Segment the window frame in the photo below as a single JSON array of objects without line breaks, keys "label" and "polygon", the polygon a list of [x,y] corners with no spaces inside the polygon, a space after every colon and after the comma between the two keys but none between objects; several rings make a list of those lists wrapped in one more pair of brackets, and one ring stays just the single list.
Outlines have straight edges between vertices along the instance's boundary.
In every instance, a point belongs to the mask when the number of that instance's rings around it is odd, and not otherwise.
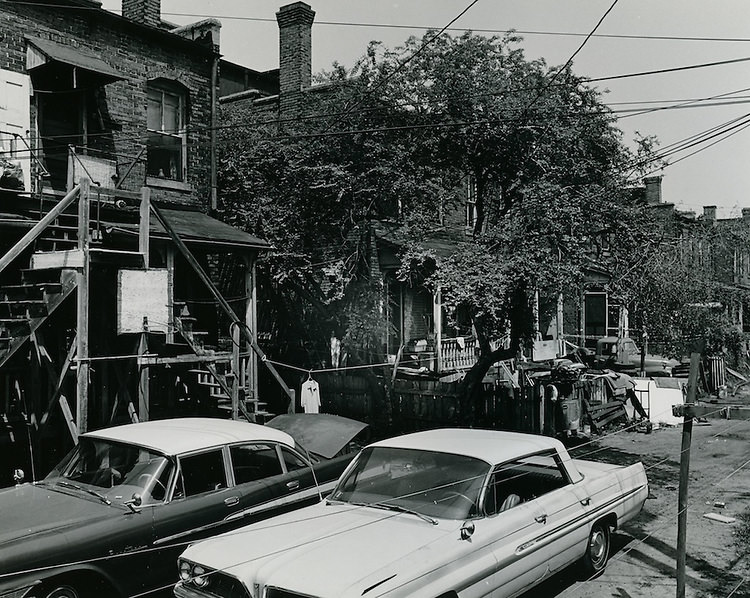
[{"label": "window frame", "polygon": [[[562,488],[572,486],[574,483],[565,464],[556,449],[549,449],[535,453],[519,456],[495,466],[488,478],[480,499],[480,512],[487,517],[495,516],[504,511],[497,510],[492,512],[488,511],[488,505],[491,495],[493,482],[499,473],[511,469],[522,466],[521,462],[536,458],[549,458],[554,462],[556,469],[560,474],[562,484],[558,487],[551,488],[542,493],[532,496],[524,496],[523,492],[513,492],[521,497],[523,503],[545,496]],[[508,484],[512,478],[500,480],[500,484]],[[537,467],[547,467],[543,464],[530,464]],[[512,491],[519,490],[518,486],[511,487]],[[498,501],[494,501],[497,507]]]},{"label": "window frame", "polygon": [[[188,90],[176,83],[170,83],[166,81],[156,82],[147,82],[146,98],[147,102],[146,144],[147,150],[147,156],[146,163],[147,177],[160,182],[186,184],[188,179],[187,132],[188,110]],[[168,175],[160,176],[151,172],[151,140],[152,136],[160,136],[170,139],[179,141],[179,158],[180,164],[179,171],[175,177]],[[177,128],[174,132],[169,130],[165,121],[165,97],[177,98],[177,115],[178,119]],[[150,108],[153,94],[158,94],[160,130],[150,128]],[[162,149],[161,151],[170,151]]]}]

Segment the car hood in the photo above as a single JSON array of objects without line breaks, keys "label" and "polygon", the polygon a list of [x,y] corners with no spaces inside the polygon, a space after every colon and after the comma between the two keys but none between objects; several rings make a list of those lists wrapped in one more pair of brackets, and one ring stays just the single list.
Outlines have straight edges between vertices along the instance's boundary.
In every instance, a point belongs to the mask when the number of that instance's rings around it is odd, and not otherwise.
[{"label": "car hood", "polygon": [[265,424],[268,426],[286,432],[308,450],[327,459],[332,459],[369,425],[359,421],[340,416],[328,414],[301,414],[283,414],[275,417]]},{"label": "car hood", "polygon": [[410,579],[418,570],[428,566],[432,570],[447,557],[446,540],[453,545],[458,541],[461,521],[441,520],[435,525],[416,516],[371,508],[322,503],[191,546],[183,554],[183,558],[237,577],[250,588],[256,582],[311,596],[345,596],[350,594],[360,596],[366,589],[388,583],[397,585],[407,578],[402,572],[409,572]]},{"label": "car hood", "polygon": [[112,518],[119,507],[109,506],[92,497],[76,495],[64,490],[54,490],[43,484],[23,484],[16,487],[0,490],[0,549],[6,549],[19,540],[27,540],[46,534],[60,533],[83,523],[89,524],[102,518]]}]

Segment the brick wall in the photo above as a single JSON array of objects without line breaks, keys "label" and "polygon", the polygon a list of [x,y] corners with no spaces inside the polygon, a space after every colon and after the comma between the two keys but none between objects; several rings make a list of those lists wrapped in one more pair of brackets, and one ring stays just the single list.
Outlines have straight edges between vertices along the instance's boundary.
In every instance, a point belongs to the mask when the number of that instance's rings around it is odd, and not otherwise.
[{"label": "brick wall", "polygon": [[[119,72],[125,79],[104,85],[99,102],[105,105],[103,113],[105,124],[111,131],[111,143],[118,158],[121,177],[139,153],[146,126],[147,106],[147,80],[161,77],[179,82],[188,91],[188,179],[181,189],[153,188],[152,195],[154,199],[208,208],[210,202],[211,180],[210,171],[211,79],[214,55],[204,47],[174,35],[132,23],[119,16],[103,11],[81,11],[64,6],[52,7],[5,3],[0,14],[0,68],[25,73],[26,57],[25,36],[47,39],[99,57]],[[121,187],[136,191],[144,184],[146,176],[145,162],[136,164]],[[35,98],[32,97],[32,128],[35,120]]]}]

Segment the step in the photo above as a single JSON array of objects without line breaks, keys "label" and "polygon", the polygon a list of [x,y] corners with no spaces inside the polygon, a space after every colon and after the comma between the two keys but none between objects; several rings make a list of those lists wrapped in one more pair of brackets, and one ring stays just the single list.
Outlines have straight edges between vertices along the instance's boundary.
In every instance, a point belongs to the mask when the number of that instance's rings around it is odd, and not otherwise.
[{"label": "step", "polygon": [[4,317],[14,318],[15,317],[32,318],[43,317],[47,315],[47,304],[42,300],[2,300],[0,303],[0,315]]},{"label": "step", "polygon": [[38,285],[45,283],[60,283],[60,269],[47,269],[43,270],[31,269],[20,269],[21,275],[23,283]]},{"label": "step", "polygon": [[35,283],[12,285],[7,285],[0,287],[0,297],[9,301],[26,299],[32,295],[37,297],[43,294],[54,294],[62,292],[62,284],[59,282],[43,282],[41,283]]},{"label": "step", "polygon": [[17,337],[27,335],[31,333],[30,323],[28,319],[6,318],[0,318],[0,327],[4,328],[10,336]]}]

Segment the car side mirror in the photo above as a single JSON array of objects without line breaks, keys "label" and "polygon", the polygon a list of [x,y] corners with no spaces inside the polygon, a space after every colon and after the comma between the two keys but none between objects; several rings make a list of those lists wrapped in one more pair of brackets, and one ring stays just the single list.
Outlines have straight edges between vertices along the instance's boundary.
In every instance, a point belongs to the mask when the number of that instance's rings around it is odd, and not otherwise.
[{"label": "car side mirror", "polygon": [[140,494],[136,492],[132,496],[130,500],[123,502],[129,508],[131,512],[135,513],[139,513],[141,511],[137,508],[140,507],[142,503],[142,498]]},{"label": "car side mirror", "polygon": [[473,521],[465,521],[461,527],[460,531],[461,539],[464,540],[469,540],[475,531],[475,525]]}]

